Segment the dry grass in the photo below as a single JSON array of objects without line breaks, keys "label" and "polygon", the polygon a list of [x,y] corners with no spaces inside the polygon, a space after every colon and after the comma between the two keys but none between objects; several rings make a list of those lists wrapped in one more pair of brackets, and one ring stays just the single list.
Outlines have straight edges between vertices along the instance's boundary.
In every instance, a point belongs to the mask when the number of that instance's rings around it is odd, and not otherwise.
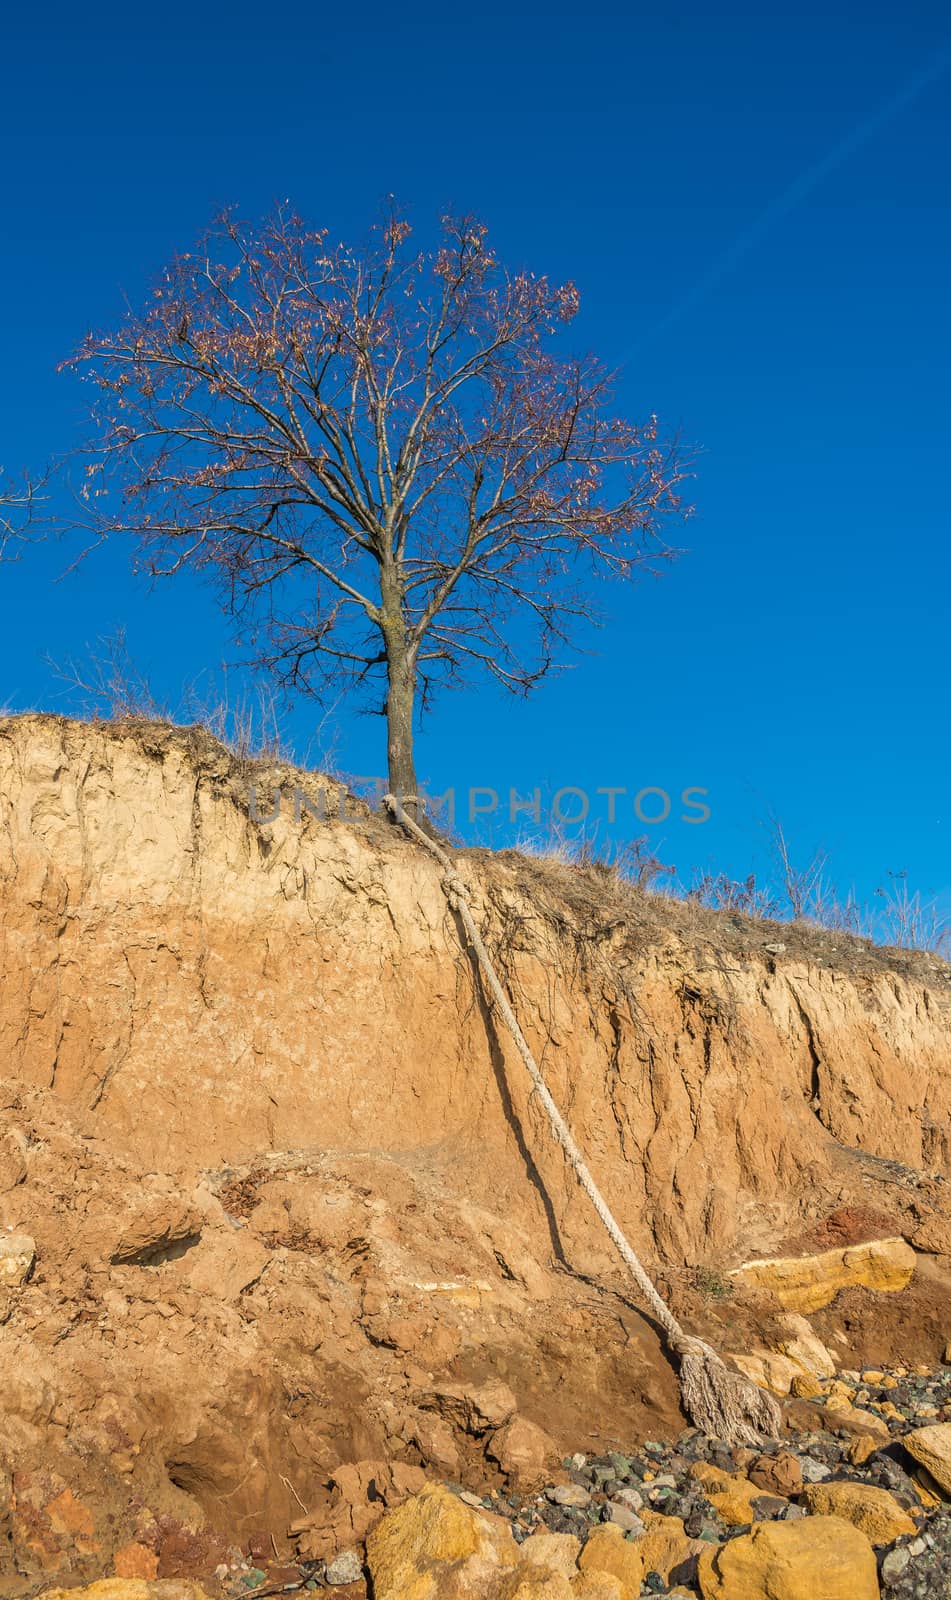
[{"label": "dry grass", "polygon": [[[480,868],[487,894],[496,910],[504,905],[510,885],[526,898],[555,936],[589,959],[597,949],[630,955],[674,939],[721,967],[726,958],[757,956],[769,961],[800,960],[854,974],[891,971],[941,985],[951,983],[951,965],[938,952],[884,945],[848,928],[824,928],[804,918],[793,920],[750,913],[744,905],[705,905],[697,895],[673,893],[657,886],[666,870],[639,840],[629,852],[596,858],[590,850],[572,855],[561,843],[554,852],[503,850],[458,846],[458,853]],[[160,761],[172,745],[186,752],[200,780],[248,814],[250,786],[256,784],[266,811],[268,795],[279,786],[288,799],[295,788],[315,802],[323,792],[328,802],[328,826],[355,827],[379,849],[407,844],[405,834],[340,781],[273,755],[226,745],[214,730],[201,722],[185,725],[141,715],[124,715],[90,724],[108,737],[133,738],[144,753]],[[0,720],[0,728],[33,720],[76,728],[76,719],[46,713],[25,713]],[[515,928],[508,912],[508,935],[516,945],[532,937],[530,927]],[[906,921],[914,915],[914,896],[899,906]],[[346,819],[335,820],[335,803],[346,799]]]}]

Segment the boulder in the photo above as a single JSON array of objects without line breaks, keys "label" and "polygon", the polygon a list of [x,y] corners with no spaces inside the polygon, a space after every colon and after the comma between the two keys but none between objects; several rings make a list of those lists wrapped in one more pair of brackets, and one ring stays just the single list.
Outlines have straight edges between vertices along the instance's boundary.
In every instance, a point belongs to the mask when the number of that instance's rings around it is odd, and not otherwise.
[{"label": "boulder", "polygon": [[838,1517],[822,1516],[791,1522],[768,1522],[756,1524],[747,1535],[741,1535],[718,1548],[710,1547],[700,1556],[698,1576],[703,1600],[879,1600],[880,1594],[874,1550],[865,1535],[852,1524]]},{"label": "boulder", "polygon": [[196,1582],[183,1579],[170,1579],[151,1581],[133,1578],[114,1577],[97,1581],[86,1587],[53,1588],[42,1592],[37,1600],[210,1600],[205,1590]]},{"label": "boulder", "polygon": [[915,1430],[904,1436],[902,1442],[909,1453],[925,1470],[947,1498],[951,1498],[951,1423],[939,1423]]},{"label": "boulder", "polygon": [[475,1511],[442,1485],[432,1484],[394,1510],[386,1512],[370,1532],[365,1545],[375,1600],[453,1600],[464,1593],[491,1594],[501,1576],[518,1566],[519,1553],[508,1524],[502,1519]]},{"label": "boulder", "polygon": [[594,1530],[585,1543],[579,1558],[579,1569],[589,1578],[605,1574],[617,1580],[620,1588],[620,1600],[638,1600],[643,1579],[647,1569],[639,1541],[627,1541],[619,1527],[613,1524],[603,1524]]},{"label": "boulder", "polygon": [[870,1484],[846,1481],[832,1481],[807,1486],[804,1496],[808,1510],[815,1515],[829,1515],[841,1517],[862,1531],[874,1545],[887,1545],[903,1535],[914,1535],[917,1531],[916,1524],[887,1490]]},{"label": "boulder", "polygon": [[634,1548],[643,1560],[645,1572],[656,1571],[668,1582],[672,1570],[679,1567],[704,1551],[707,1546],[705,1541],[690,1538],[686,1533],[683,1522],[680,1518],[645,1510],[642,1514],[645,1527],[645,1533],[633,1541]]},{"label": "boulder", "polygon": [[789,1451],[781,1450],[774,1455],[760,1455],[747,1467],[747,1475],[750,1481],[768,1494],[788,1497],[796,1494],[802,1489],[802,1473],[799,1459]]},{"label": "boulder", "polygon": [[545,1478],[549,1470],[559,1459],[559,1452],[554,1442],[544,1430],[524,1418],[517,1416],[493,1434],[487,1448],[487,1454],[510,1479],[523,1485],[537,1484]]},{"label": "boulder", "polygon": [[520,1548],[521,1563],[559,1574],[569,1580],[577,1577],[578,1570],[577,1563],[581,1548],[580,1540],[571,1534],[540,1532],[532,1535],[524,1541]]},{"label": "boulder", "polygon": [[449,1422],[469,1433],[477,1436],[502,1427],[514,1417],[517,1407],[516,1397],[508,1385],[497,1379],[490,1379],[483,1383],[473,1386],[445,1384],[433,1389],[423,1401],[425,1407],[436,1411]]}]

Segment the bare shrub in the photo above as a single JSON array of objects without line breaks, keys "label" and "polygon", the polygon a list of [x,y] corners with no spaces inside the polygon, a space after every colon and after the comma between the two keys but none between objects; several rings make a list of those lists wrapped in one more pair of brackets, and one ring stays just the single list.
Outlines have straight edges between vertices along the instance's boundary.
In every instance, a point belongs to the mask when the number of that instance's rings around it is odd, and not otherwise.
[{"label": "bare shrub", "polygon": [[239,759],[276,759],[289,757],[290,751],[282,730],[278,701],[273,689],[265,683],[242,684],[236,697],[230,688],[227,668],[222,668],[218,679],[209,674],[202,688],[198,679],[185,687],[175,703],[159,697],[153,690],[148,675],[132,658],[123,626],[112,635],[100,637],[81,663],[70,657],[63,664],[46,657],[54,676],[63,683],[80,712],[91,719],[158,721],[203,727]]}]

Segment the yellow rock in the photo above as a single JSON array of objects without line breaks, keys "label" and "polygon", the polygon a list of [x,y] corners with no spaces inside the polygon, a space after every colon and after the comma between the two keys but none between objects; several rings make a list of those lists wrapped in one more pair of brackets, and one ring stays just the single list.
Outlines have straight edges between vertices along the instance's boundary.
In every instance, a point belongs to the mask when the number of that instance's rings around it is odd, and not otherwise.
[{"label": "yellow rock", "polygon": [[96,1581],[88,1587],[66,1589],[57,1587],[43,1591],[37,1600],[209,1600],[205,1591],[197,1582],[181,1579],[150,1580],[115,1578]]},{"label": "yellow rock", "polygon": [[835,1372],[835,1361],[831,1353],[815,1333],[805,1316],[795,1313],[787,1313],[782,1320],[783,1334],[774,1341],[775,1349],[798,1363],[809,1372],[825,1377],[832,1377]]},{"label": "yellow rock", "polygon": [[848,1450],[848,1455],[850,1462],[856,1465],[864,1464],[874,1452],[881,1447],[881,1440],[873,1435],[867,1434],[860,1434],[851,1441]]},{"label": "yellow rock", "polygon": [[572,1580],[571,1589],[572,1600],[623,1600],[623,1596],[626,1592],[618,1578],[608,1573],[594,1572],[578,1572]]},{"label": "yellow rock", "polygon": [[916,1524],[887,1490],[867,1484],[838,1481],[812,1484],[805,1489],[804,1496],[809,1511],[813,1514],[839,1516],[861,1530],[874,1545],[885,1545],[904,1535],[914,1535],[917,1531]]},{"label": "yellow rock", "polygon": [[[573,1591],[569,1582],[562,1574],[530,1566],[517,1569],[513,1578],[506,1583],[504,1591],[505,1600],[572,1600]],[[490,1592],[480,1586],[475,1592],[482,1596]],[[467,1587],[464,1592],[468,1595],[474,1592]],[[452,1594],[460,1594],[459,1590],[453,1587]]]},{"label": "yellow rock", "polygon": [[890,1401],[880,1402],[879,1409],[880,1413],[884,1416],[897,1417],[901,1416],[901,1413],[895,1405]]},{"label": "yellow rock", "polygon": [[886,1375],[882,1380],[880,1386],[886,1390],[890,1390],[898,1387],[899,1380],[892,1375]]},{"label": "yellow rock", "polygon": [[646,1529],[645,1534],[631,1541],[636,1551],[642,1556],[645,1572],[656,1571],[667,1581],[672,1568],[703,1550],[706,1542],[690,1538],[686,1533],[681,1519],[646,1510],[640,1513]]},{"label": "yellow rock", "polygon": [[915,1460],[922,1465],[947,1498],[951,1498],[951,1423],[942,1423],[915,1430],[903,1437],[902,1443]]},{"label": "yellow rock", "polygon": [[700,1557],[699,1578],[703,1600],[879,1600],[880,1593],[874,1551],[865,1534],[841,1518],[822,1516],[795,1522],[764,1522],[718,1548],[711,1547]]},{"label": "yellow rock", "polygon": [[[502,1575],[518,1565],[519,1553],[507,1522],[472,1509],[442,1485],[433,1484],[383,1516],[367,1536],[367,1560],[376,1600],[452,1600],[464,1590],[488,1594]],[[527,1568],[527,1582],[538,1580],[539,1573]]]},{"label": "yellow rock", "polygon": [[795,1378],[802,1374],[804,1368],[785,1354],[755,1348],[751,1353],[729,1352],[729,1358],[738,1369],[753,1382],[779,1395],[787,1395]]},{"label": "yellow rock", "polygon": [[531,1565],[560,1574],[569,1580],[577,1576],[577,1562],[581,1549],[580,1540],[571,1534],[538,1532],[526,1539],[520,1548],[520,1566]]},{"label": "yellow rock", "polygon": [[741,1527],[750,1525],[755,1520],[749,1499],[733,1492],[727,1490],[720,1492],[712,1492],[706,1495],[721,1521],[728,1527]]},{"label": "yellow rock", "polygon": [[607,1574],[619,1580],[622,1600],[638,1600],[642,1580],[647,1569],[639,1549],[640,1541],[633,1542],[626,1540],[620,1528],[613,1524],[602,1524],[594,1530],[585,1543],[579,1558],[579,1568],[587,1575]]},{"label": "yellow rock", "polygon": [[915,1252],[900,1238],[889,1238],[806,1257],[774,1258],[750,1262],[732,1270],[729,1276],[750,1288],[771,1292],[786,1309],[803,1313],[815,1311],[829,1304],[841,1289],[862,1286],[882,1292],[892,1292],[905,1288],[915,1268]]},{"label": "yellow rock", "polygon": [[791,1382],[790,1391],[794,1397],[807,1399],[814,1398],[822,1394],[822,1387],[812,1372],[803,1372],[794,1376]]},{"label": "yellow rock", "polygon": [[885,1375],[880,1369],[865,1369],[862,1373],[862,1378],[864,1383],[877,1386],[881,1384]]},{"label": "yellow rock", "polygon": [[927,1510],[943,1504],[945,1498],[939,1486],[926,1470],[919,1466],[914,1469],[911,1474],[912,1480],[922,1506]]},{"label": "yellow rock", "polygon": [[721,1488],[730,1483],[731,1474],[711,1463],[700,1461],[692,1464],[687,1473],[694,1481],[716,1488]]},{"label": "yellow rock", "polygon": [[729,1474],[710,1463],[696,1463],[690,1469],[690,1475],[703,1486],[705,1495],[727,1526],[736,1527],[750,1524],[755,1520],[750,1502],[765,1492],[741,1473]]}]

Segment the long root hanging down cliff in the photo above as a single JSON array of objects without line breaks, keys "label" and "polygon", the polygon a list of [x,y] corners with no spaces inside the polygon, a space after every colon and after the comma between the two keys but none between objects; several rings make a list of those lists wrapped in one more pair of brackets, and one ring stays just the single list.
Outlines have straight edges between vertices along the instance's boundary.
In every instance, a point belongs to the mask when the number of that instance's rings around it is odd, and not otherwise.
[{"label": "long root hanging down cliff", "polygon": [[707,1343],[686,1333],[657,1290],[608,1205],[553,1098],[523,1034],[473,917],[467,890],[445,851],[409,816],[395,796],[388,794],[383,801],[392,816],[437,861],[443,872],[443,885],[450,908],[458,915],[484,979],[544,1109],[550,1129],[609,1236],[681,1363],[681,1395],[685,1412],[702,1431],[735,1444],[756,1444],[765,1436],[777,1436],[781,1428],[781,1411],[773,1396],[735,1371],[731,1371]]}]

